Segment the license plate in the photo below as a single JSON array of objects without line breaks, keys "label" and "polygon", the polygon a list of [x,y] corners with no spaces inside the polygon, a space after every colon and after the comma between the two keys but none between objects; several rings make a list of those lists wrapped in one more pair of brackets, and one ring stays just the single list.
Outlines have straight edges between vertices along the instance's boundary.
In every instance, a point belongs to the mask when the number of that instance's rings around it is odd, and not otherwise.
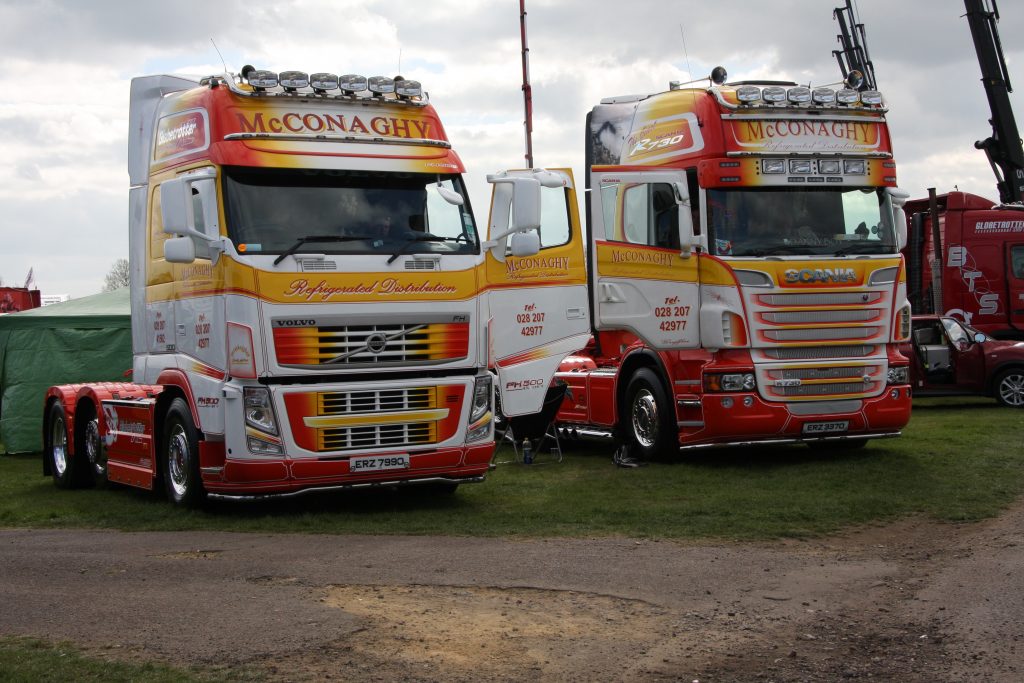
[{"label": "license plate", "polygon": [[817,422],[807,423],[803,425],[802,431],[804,435],[810,435],[846,432],[849,425],[849,421],[834,421],[832,422]]},{"label": "license plate", "polygon": [[408,469],[410,466],[409,455],[404,454],[402,455],[380,456],[365,456],[352,458],[349,460],[350,468],[350,472],[354,473],[358,472],[377,471]]}]

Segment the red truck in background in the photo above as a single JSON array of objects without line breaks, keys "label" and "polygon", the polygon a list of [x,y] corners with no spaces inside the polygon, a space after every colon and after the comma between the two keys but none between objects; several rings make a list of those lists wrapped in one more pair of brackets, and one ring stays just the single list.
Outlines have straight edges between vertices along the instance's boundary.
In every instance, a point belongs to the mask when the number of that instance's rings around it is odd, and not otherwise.
[{"label": "red truck in background", "polygon": [[911,359],[911,381],[916,397],[978,395],[995,397],[1003,405],[1020,408],[1024,407],[1024,342],[993,339],[983,332],[952,317],[929,315],[914,317],[911,341],[903,345],[902,352]]},{"label": "red truck in background", "polygon": [[927,313],[955,317],[991,337],[1024,340],[1024,156],[1024,151],[1008,95],[1012,91],[997,29],[998,11],[994,0],[965,0],[965,8],[982,74],[982,79],[991,112],[992,135],[974,145],[985,152],[996,176],[1000,199],[999,204],[975,195],[957,192],[907,202],[904,209],[908,218],[908,242],[904,252],[908,265],[908,295],[915,314]]},{"label": "red truck in background", "polygon": [[995,338],[1024,339],[1024,205],[993,205],[992,201],[965,192],[953,192],[936,197],[936,213],[938,217],[939,240],[933,239],[933,220],[928,199],[911,200],[904,206],[909,219],[909,239],[905,253],[908,264],[908,295],[915,313],[939,314],[954,317]]}]

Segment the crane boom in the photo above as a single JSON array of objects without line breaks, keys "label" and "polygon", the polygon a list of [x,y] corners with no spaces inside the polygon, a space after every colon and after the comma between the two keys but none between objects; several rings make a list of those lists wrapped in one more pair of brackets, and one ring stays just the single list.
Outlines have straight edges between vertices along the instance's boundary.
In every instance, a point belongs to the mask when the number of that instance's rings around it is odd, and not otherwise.
[{"label": "crane boom", "polygon": [[1012,90],[997,28],[998,10],[993,0],[990,9],[988,0],[965,0],[966,13],[982,75],[982,79],[991,113],[992,136],[976,142],[975,147],[985,152],[996,176],[1001,203],[1018,203],[1024,201],[1024,152],[1009,97]]}]

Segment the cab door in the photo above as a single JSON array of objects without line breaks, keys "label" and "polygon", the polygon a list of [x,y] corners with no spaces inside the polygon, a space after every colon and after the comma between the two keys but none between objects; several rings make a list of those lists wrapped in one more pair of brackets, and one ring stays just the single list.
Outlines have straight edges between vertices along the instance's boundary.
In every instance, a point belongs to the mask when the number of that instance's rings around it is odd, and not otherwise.
[{"label": "cab door", "polygon": [[693,249],[696,245],[685,173],[680,171],[634,172],[601,171],[593,173],[591,187],[591,217],[593,225],[590,258],[594,268],[592,296],[596,330],[630,330],[651,347],[660,350],[694,348],[700,346],[698,257]]},{"label": "cab door", "polygon": [[1024,243],[1012,243],[1007,245],[1007,262],[1006,266],[1008,294],[1007,305],[1010,326],[1024,332]]},{"label": "cab door", "polygon": [[[502,410],[508,417],[540,412],[549,385],[561,361],[587,344],[591,330],[587,300],[585,250],[571,170],[513,171],[488,178],[494,185],[484,270],[489,320],[490,365],[497,371]],[[521,191],[536,191],[539,184],[537,243],[523,255],[514,254],[525,251],[513,244],[519,237],[513,230],[522,223],[523,216],[514,216],[514,193]],[[531,230],[519,235],[533,239]]]}]

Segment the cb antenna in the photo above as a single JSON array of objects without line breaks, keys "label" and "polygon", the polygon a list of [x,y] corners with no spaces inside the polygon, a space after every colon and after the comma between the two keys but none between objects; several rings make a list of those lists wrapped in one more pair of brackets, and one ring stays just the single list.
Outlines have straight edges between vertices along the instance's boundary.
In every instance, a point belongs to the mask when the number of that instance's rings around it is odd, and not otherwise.
[{"label": "cb antenna", "polygon": [[226,62],[223,57],[213,38],[211,36],[210,41],[221,60],[224,71],[226,74],[228,71],[226,64]]}]

